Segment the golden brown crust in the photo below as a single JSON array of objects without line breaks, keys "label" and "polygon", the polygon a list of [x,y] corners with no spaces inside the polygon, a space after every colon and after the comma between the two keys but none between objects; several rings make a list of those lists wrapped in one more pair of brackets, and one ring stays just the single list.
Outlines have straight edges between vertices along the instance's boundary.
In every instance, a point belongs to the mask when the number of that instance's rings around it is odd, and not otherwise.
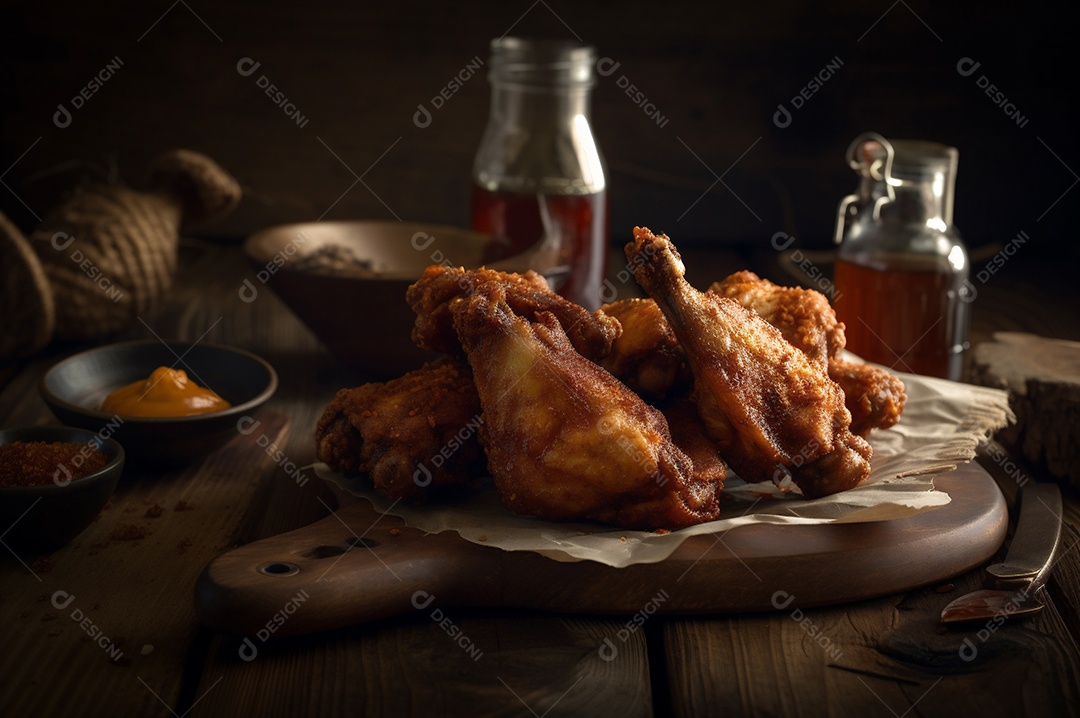
[{"label": "golden brown crust", "polygon": [[660,309],[652,299],[626,299],[602,306],[600,311],[618,320],[623,329],[620,336],[614,341],[610,353],[599,362],[605,368],[635,391],[649,398],[661,400],[672,391],[689,386],[693,378],[683,350]]},{"label": "golden brown crust", "polygon": [[813,361],[824,367],[829,357],[836,356],[846,343],[844,323],[838,321],[828,299],[816,290],[779,286],[748,271],[740,271],[712,284],[708,291],[716,295],[733,299],[741,305],[752,310],[780,331],[787,341],[802,351]]},{"label": "golden brown crust", "polygon": [[672,443],[665,418],[604,369],[580,355],[570,343],[561,323],[553,313],[539,312],[532,323],[518,316],[507,303],[504,289],[497,284],[483,287],[455,308],[455,325],[470,362],[485,415],[482,439],[488,458],[488,466],[502,501],[512,511],[553,520],[591,519],[629,528],[675,528],[710,520],[718,516],[718,484],[695,480],[690,459]]},{"label": "golden brown crust", "polygon": [[903,382],[889,371],[878,367],[846,361],[841,359],[829,359],[829,375],[844,391],[846,405],[852,416],[851,431],[865,438],[872,429],[885,429],[897,424],[906,402],[906,391]]},{"label": "golden brown crust", "polygon": [[626,254],[638,282],[660,306],[685,351],[695,376],[695,397],[702,420],[734,472],[749,482],[775,480],[788,471],[806,496],[820,496],[853,487],[869,476],[870,445],[849,431],[850,414],[845,407],[843,392],[826,374],[825,368],[791,345],[776,328],[732,299],[698,291],[685,282],[682,260],[668,237],[635,227],[634,241],[626,245]]},{"label": "golden brown crust", "polygon": [[483,472],[484,458],[477,436],[481,422],[480,405],[468,367],[455,361],[427,366],[385,383],[372,383],[350,389],[341,389],[325,410],[316,428],[316,456],[334,471],[345,474],[368,474],[379,492],[393,499],[421,500],[434,491],[467,485]]},{"label": "golden brown crust", "polygon": [[426,269],[421,278],[407,290],[406,299],[417,315],[412,338],[422,348],[454,355],[462,355],[462,349],[453,325],[453,307],[484,287],[499,286],[504,291],[506,303],[515,314],[531,321],[541,312],[550,312],[558,319],[575,349],[583,355],[596,360],[608,353],[621,328],[618,322],[599,311],[593,313],[553,292],[543,277],[532,270],[521,274],[501,272],[484,268],[473,270],[432,265]]}]

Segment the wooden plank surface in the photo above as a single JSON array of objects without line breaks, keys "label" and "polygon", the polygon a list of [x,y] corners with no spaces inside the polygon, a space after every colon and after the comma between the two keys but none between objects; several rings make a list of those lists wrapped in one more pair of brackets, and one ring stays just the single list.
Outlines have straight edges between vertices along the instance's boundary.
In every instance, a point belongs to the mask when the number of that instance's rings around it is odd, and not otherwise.
[{"label": "wooden plank surface", "polygon": [[[402,714],[569,715],[890,715],[956,715],[1066,714],[1080,698],[1076,641],[1080,600],[1080,551],[1076,551],[1080,499],[1067,489],[1063,551],[1049,589],[1051,608],[1032,620],[999,629],[981,642],[976,629],[939,632],[935,613],[961,592],[981,585],[979,570],[953,580],[953,590],[939,594],[932,588],[841,607],[717,618],[652,618],[633,632],[625,625],[630,616],[600,619],[516,611],[445,608],[440,619],[448,617],[481,656],[476,661],[429,612],[295,639],[253,640],[255,659],[243,660],[244,637],[214,634],[196,624],[192,603],[195,576],[220,551],[312,523],[326,514],[333,496],[314,477],[302,486],[262,451],[239,440],[200,466],[152,477],[128,476],[97,523],[72,545],[33,565],[41,583],[7,552],[0,559],[0,621],[5,637],[0,713],[16,715],[183,715],[373,715]],[[160,336],[241,345],[268,359],[279,373],[280,390],[266,408],[261,427],[299,467],[313,460],[312,427],[335,389],[363,382],[362,375],[339,366],[269,291],[250,304],[238,300],[239,284],[249,273],[235,247],[188,243],[178,289],[165,309],[147,322]],[[975,312],[977,329],[1033,329],[1052,336],[1080,338],[1074,321],[1049,312],[1026,316],[1057,297],[1054,283],[1024,284],[1040,294],[1010,304],[1007,278],[988,283]],[[0,399],[0,424],[7,426],[54,422],[37,395],[36,382],[50,363],[79,347],[59,347],[16,370],[6,366]],[[693,281],[699,284],[736,268],[726,254],[685,252]],[[119,647],[131,664],[116,665],[70,616],[76,607]],[[142,541],[103,540],[124,523],[151,529]],[[1019,471],[991,460],[1007,496],[1015,494]],[[974,641],[979,654],[970,662],[958,658],[964,637]],[[76,597],[64,610],[53,608],[50,598],[58,589]],[[1003,327],[979,306],[1002,309]],[[65,666],[63,673],[47,678],[42,666]],[[164,510],[158,519],[145,516],[155,503]],[[149,328],[138,327],[130,337],[152,336]],[[175,511],[180,500],[193,504],[193,511]]]}]

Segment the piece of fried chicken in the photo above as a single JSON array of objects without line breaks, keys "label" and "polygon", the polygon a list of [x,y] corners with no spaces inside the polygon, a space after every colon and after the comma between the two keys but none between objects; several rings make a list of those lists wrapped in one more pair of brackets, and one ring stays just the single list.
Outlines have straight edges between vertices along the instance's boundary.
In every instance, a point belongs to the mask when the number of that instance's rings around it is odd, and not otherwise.
[{"label": "piece of fried chicken", "polygon": [[707,432],[718,444],[723,457],[740,477],[749,482],[776,480],[788,472],[807,498],[827,495],[853,487],[869,476],[870,445],[849,431],[851,417],[839,386],[827,377],[826,370],[790,344],[776,328],[732,299],[698,291],[685,282],[683,262],[668,237],[635,227],[634,241],[626,245],[626,255],[637,281],[659,305],[683,347],[694,374],[696,403]]},{"label": "piece of fried chicken", "polygon": [[531,270],[522,274],[501,272],[484,268],[473,270],[432,265],[427,268],[420,279],[407,289],[406,299],[417,315],[412,338],[422,348],[453,355],[462,355],[462,348],[454,329],[453,310],[454,304],[475,293],[482,287],[497,285],[501,287],[512,312],[531,321],[539,312],[550,312],[556,316],[575,349],[583,355],[592,359],[599,359],[607,354],[621,330],[620,322],[598,311],[592,313],[552,291],[543,276]]},{"label": "piece of fried chicken", "polygon": [[599,363],[633,390],[650,399],[662,400],[672,391],[692,384],[692,375],[683,350],[660,309],[653,300],[636,298],[617,301],[603,305],[600,311],[618,320],[622,327],[622,332],[614,342],[609,353]]},{"label": "piece of fried chicken", "polygon": [[340,389],[325,410],[316,427],[316,456],[336,472],[346,474],[368,474],[378,491],[389,498],[421,501],[430,493],[469,484],[483,473],[485,460],[477,435],[481,420],[479,399],[468,367],[459,362],[448,361],[438,364],[430,364],[385,383],[371,383],[351,389]]},{"label": "piece of fried chicken", "polygon": [[601,367],[577,353],[558,318],[551,312],[538,312],[533,323],[519,316],[508,303],[503,286],[489,283],[454,307],[455,326],[470,363],[485,417],[480,437],[487,454],[489,469],[503,503],[514,512],[555,520],[590,519],[632,529],[678,528],[717,518],[720,482],[695,481],[690,459],[673,444],[664,417]]},{"label": "piece of fried chicken", "polygon": [[778,330],[792,345],[801,350],[813,361],[824,368],[829,358],[836,356],[845,346],[844,324],[838,321],[828,299],[818,291],[794,287],[779,286],[749,271],[739,271],[721,281],[712,283],[708,292],[733,299],[741,305],[755,312]]},{"label": "piece of fried chicken", "polygon": [[828,299],[815,290],[779,286],[747,270],[733,274],[710,287],[709,292],[732,299],[755,312],[778,329],[791,344],[802,351],[814,362],[827,369],[830,378],[839,384],[845,395],[845,404],[852,416],[850,431],[865,438],[873,428],[889,428],[897,423],[906,401],[906,392],[903,382],[889,371],[876,367],[858,364],[842,359],[840,353],[845,345],[844,324],[838,321]]}]

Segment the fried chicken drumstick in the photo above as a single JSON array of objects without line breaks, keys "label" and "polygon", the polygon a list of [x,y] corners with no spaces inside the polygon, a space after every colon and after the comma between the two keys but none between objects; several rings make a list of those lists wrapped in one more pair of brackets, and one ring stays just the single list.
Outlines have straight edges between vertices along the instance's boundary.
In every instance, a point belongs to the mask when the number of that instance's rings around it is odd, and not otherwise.
[{"label": "fried chicken drumstick", "polygon": [[489,469],[503,503],[515,513],[533,515],[552,520],[592,519],[630,528],[676,528],[716,519],[721,481],[695,481],[690,459],[673,444],[664,417],[606,371],[577,352],[554,313],[538,311],[533,322],[518,316],[507,300],[506,289],[497,283],[478,287],[476,293],[454,306],[454,324],[471,365],[484,414],[481,440],[487,453]]},{"label": "fried chicken drumstick", "polygon": [[556,316],[574,348],[587,358],[598,359],[606,355],[622,329],[618,321],[598,311],[593,313],[553,292],[542,275],[530,270],[522,274],[501,272],[484,268],[473,270],[432,265],[427,268],[420,279],[407,290],[406,299],[417,315],[412,338],[422,348],[453,355],[462,355],[462,348],[454,328],[453,311],[455,304],[486,286],[500,285],[505,293],[505,301],[514,314],[532,320],[539,312],[550,312]]},{"label": "fried chicken drumstick", "polygon": [[834,311],[825,296],[813,290],[779,286],[748,271],[738,272],[711,286],[709,292],[732,299],[755,312],[778,329],[791,344],[802,351],[814,362],[827,369],[830,378],[839,384],[845,395],[845,404],[852,416],[850,431],[865,438],[871,429],[891,427],[897,423],[906,401],[906,391],[902,381],[887,370],[846,361],[839,356],[846,343],[843,323],[838,322]]},{"label": "fried chicken drumstick", "polygon": [[790,344],[776,328],[732,299],[698,291],[685,282],[682,260],[666,235],[656,236],[646,228],[634,228],[634,241],[626,245],[626,255],[637,281],[659,305],[683,347],[694,374],[697,408],[709,435],[716,441],[724,458],[738,475],[749,482],[773,480],[779,474],[788,473],[806,496],[817,497],[852,488],[870,475],[870,445],[849,431],[851,417],[838,384],[829,379],[826,370]]},{"label": "fried chicken drumstick", "polygon": [[469,369],[459,362],[428,365],[385,383],[370,383],[356,388],[339,390],[319,421],[316,430],[316,455],[334,471],[345,474],[368,473],[379,493],[394,499],[423,500],[429,492],[467,485],[483,472],[485,459],[477,437],[480,420],[480,403]]}]

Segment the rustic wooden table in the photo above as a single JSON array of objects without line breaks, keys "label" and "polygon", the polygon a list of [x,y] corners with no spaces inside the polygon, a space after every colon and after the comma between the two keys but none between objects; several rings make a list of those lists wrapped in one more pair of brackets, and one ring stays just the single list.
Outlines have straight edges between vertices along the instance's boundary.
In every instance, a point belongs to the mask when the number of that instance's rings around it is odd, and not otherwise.
[{"label": "rustic wooden table", "polygon": [[[982,584],[982,569],[937,585],[855,604],[803,611],[692,618],[651,617],[640,630],[626,630],[614,661],[600,651],[604,638],[618,634],[630,617],[565,616],[508,610],[453,610],[453,621],[478,651],[465,651],[430,616],[418,614],[311,636],[244,643],[242,637],[217,634],[199,625],[192,602],[196,578],[211,559],[230,548],[305,525],[325,516],[332,495],[320,481],[298,482],[282,460],[236,440],[200,464],[156,474],[127,473],[111,502],[94,524],[70,545],[48,556],[18,556],[0,547],[0,618],[4,647],[0,657],[0,714],[149,716],[402,715],[760,715],[1064,715],[1080,704],[1080,552],[1074,551],[1080,525],[1080,497],[1067,487],[1062,553],[1049,588],[1049,609],[1026,621],[979,635],[978,628],[944,630],[936,618],[946,602]],[[268,290],[248,304],[239,300],[241,281],[251,275],[238,248],[196,243],[185,246],[182,275],[168,307],[131,334],[245,346],[269,360],[280,374],[280,389],[261,415],[264,431],[296,467],[313,462],[313,425],[336,389],[361,383],[365,377],[341,367]],[[993,329],[1021,329],[1064,338],[1080,339],[1077,317],[1051,311],[1065,285],[1017,265],[981,288],[974,315],[973,340],[985,339]],[[55,423],[38,394],[37,382],[52,362],[82,347],[56,347],[31,362],[0,366],[0,427]],[[699,284],[745,265],[780,280],[769,256],[697,250],[685,252],[692,282]],[[959,650],[966,637],[978,647],[974,660],[963,660]],[[1005,476],[1001,486],[1011,502],[1017,482]],[[137,527],[144,538],[122,541],[126,526]],[[72,600],[60,609],[53,604],[58,591]],[[370,308],[340,307],[360,316]]]}]

